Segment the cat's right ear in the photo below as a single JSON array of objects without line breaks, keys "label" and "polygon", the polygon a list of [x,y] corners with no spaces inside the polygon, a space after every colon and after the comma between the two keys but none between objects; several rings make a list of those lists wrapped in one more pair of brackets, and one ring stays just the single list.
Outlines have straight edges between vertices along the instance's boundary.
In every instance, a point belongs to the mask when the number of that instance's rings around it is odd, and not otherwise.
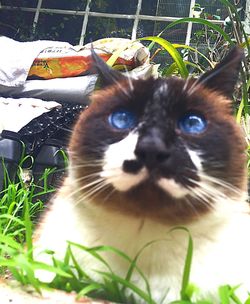
[{"label": "cat's right ear", "polygon": [[225,96],[231,98],[233,94],[234,88],[238,79],[240,69],[242,60],[244,56],[244,52],[242,48],[238,47],[234,47],[228,54],[220,63],[216,65],[214,69],[205,73],[199,78],[198,83],[199,83],[210,89],[217,91],[221,93]]},{"label": "cat's right ear", "polygon": [[99,75],[100,79],[100,86],[103,87],[114,84],[123,80],[127,79],[128,78],[118,71],[115,70],[108,66],[105,61],[101,60],[103,59],[99,57],[94,50],[93,46],[91,46],[91,52],[93,63],[93,67],[95,71]]}]

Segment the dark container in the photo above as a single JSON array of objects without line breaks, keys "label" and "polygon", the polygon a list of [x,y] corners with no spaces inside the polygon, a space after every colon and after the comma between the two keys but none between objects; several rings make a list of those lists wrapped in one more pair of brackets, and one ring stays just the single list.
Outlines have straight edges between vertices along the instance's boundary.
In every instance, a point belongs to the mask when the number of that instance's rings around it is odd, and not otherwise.
[{"label": "dark container", "polygon": [[[44,143],[36,157],[34,162],[33,169],[33,173],[34,181],[36,185],[36,194],[42,193],[43,189],[52,187],[57,188],[60,186],[65,175],[65,169],[66,165],[65,161],[66,149],[61,141],[53,139],[49,139]],[[50,193],[38,195],[38,198],[46,202],[50,197]],[[46,178],[43,177],[46,169],[51,169],[51,173],[48,174]]]},{"label": "dark container", "polygon": [[7,185],[9,181],[14,181],[16,176],[18,164],[19,164],[22,157],[23,149],[23,145],[20,139],[20,134],[11,131],[5,130],[3,130],[0,136],[0,191],[2,191]]}]

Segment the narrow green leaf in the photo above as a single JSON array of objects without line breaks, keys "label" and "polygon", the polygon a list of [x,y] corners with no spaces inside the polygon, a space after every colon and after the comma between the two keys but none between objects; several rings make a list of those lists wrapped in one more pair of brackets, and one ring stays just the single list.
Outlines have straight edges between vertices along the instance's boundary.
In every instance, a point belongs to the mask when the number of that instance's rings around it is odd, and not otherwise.
[{"label": "narrow green leaf", "polygon": [[1,216],[0,214],[0,219],[8,219],[13,222],[15,222],[23,226],[24,226],[24,222],[16,217],[12,215],[8,214],[2,214]]},{"label": "narrow green leaf", "polygon": [[23,275],[19,272],[16,266],[16,263],[15,266],[11,267],[13,266],[8,266],[9,271],[11,272],[16,281],[17,281],[24,285],[25,283],[25,279]]},{"label": "narrow green leaf", "polygon": [[247,47],[248,44],[250,44],[250,38],[246,39],[247,40],[239,45],[243,48]]},{"label": "narrow green leaf", "polygon": [[9,205],[8,210],[8,214],[12,215],[14,209],[16,205],[16,202],[14,201]]},{"label": "narrow green leaf", "polygon": [[[246,102],[245,97],[245,95],[243,95],[240,103],[239,108],[236,115],[236,120],[239,124],[241,122],[241,118],[243,113],[243,111],[245,107],[246,103],[248,103],[248,97]],[[246,86],[247,87],[247,91],[249,91],[250,85],[250,80],[249,78]]]},{"label": "narrow green leaf", "polygon": [[129,42],[125,44],[121,47],[116,50],[107,61],[106,64],[112,67],[115,63],[122,52],[128,48],[133,44],[133,41],[127,41]]},{"label": "narrow green leaf", "polygon": [[162,46],[170,55],[176,63],[179,69],[180,73],[183,78],[187,78],[189,74],[189,73],[183,60],[181,56],[174,46],[168,41],[160,37],[150,36],[142,38],[138,39],[140,40],[147,40],[155,42]]},{"label": "narrow green leaf", "polygon": [[7,259],[0,257],[0,266],[15,267],[16,269],[18,265],[19,266],[15,260],[11,259]]},{"label": "narrow green leaf", "polygon": [[79,277],[80,278],[84,277],[90,280],[90,278],[88,274],[84,271],[83,270],[80,266],[75,258],[70,246],[69,246],[67,250],[68,250],[70,257],[72,260],[74,267],[76,270]]},{"label": "narrow green leaf", "polygon": [[156,304],[156,302],[152,300],[152,298],[146,293],[138,287],[125,279],[122,278],[112,273],[103,272],[101,271],[97,271],[97,273],[99,273],[104,276],[111,279],[111,280],[116,281],[124,286],[125,286],[131,290],[138,295],[138,296],[149,304]]},{"label": "narrow green leaf", "polygon": [[27,279],[27,283],[31,284],[35,289],[38,293],[41,293],[41,290],[39,286],[39,282],[35,277],[34,269],[30,263],[29,262],[24,255],[17,255],[15,259],[20,268],[26,273]]},{"label": "narrow green leaf", "polygon": [[71,278],[71,275],[59,268],[45,264],[45,263],[34,261],[29,262],[31,263],[35,271],[37,269],[41,270],[45,270],[51,272],[52,272],[59,275],[67,278]]},{"label": "narrow green leaf", "polygon": [[187,252],[185,260],[183,275],[182,280],[181,290],[180,292],[181,300],[185,300],[183,301],[189,300],[187,293],[189,282],[190,275],[191,271],[191,267],[193,254],[193,241],[190,233],[188,229],[184,227],[180,226],[179,226],[170,230],[170,232],[181,230],[185,231],[187,233],[188,237],[188,243]]},{"label": "narrow green leaf", "polygon": [[189,233],[188,244],[187,254],[186,256],[184,270],[182,282],[181,292],[181,296],[182,296],[184,300],[186,296],[186,290],[188,286],[189,282],[189,280],[191,269],[192,260],[193,252],[193,242],[190,234]]},{"label": "narrow green leaf", "polygon": [[93,283],[85,287],[79,292],[77,296],[77,300],[78,300],[82,297],[86,296],[87,295],[91,292],[98,290],[103,289],[103,285],[98,283]]},{"label": "narrow green leaf", "polygon": [[[137,265],[137,261],[145,249],[152,245],[161,241],[167,241],[164,239],[158,239],[160,240],[155,240],[148,243],[143,246],[138,252],[135,257],[132,261],[130,265],[129,269],[126,276],[126,280],[129,281],[131,280],[134,269],[136,269],[139,273],[143,279],[145,283],[147,292],[151,297],[151,291],[149,283],[146,277],[143,273],[138,267]],[[125,291],[125,288],[124,289]]]},{"label": "narrow green leaf", "polygon": [[29,209],[29,203],[27,200],[24,207],[25,209],[25,216],[24,214],[25,220],[25,229],[26,227],[25,233],[25,237],[28,254],[29,257],[32,261],[33,257],[33,248],[32,231],[32,226],[33,226],[30,218]]},{"label": "narrow green leaf", "polygon": [[[172,63],[163,73],[162,72],[163,76],[167,77],[173,75],[178,69],[177,64],[176,66],[176,62]],[[200,66],[196,64],[189,61],[184,60],[185,64],[193,67],[199,70],[199,71],[203,73],[204,72],[200,67]]]},{"label": "narrow green leaf", "polygon": [[230,285],[230,297],[233,301],[235,304],[243,304],[238,297],[235,292],[241,285],[239,285],[232,287]]},{"label": "narrow green leaf", "polygon": [[250,297],[243,303],[246,304],[250,304]]},{"label": "narrow green leaf", "polygon": [[183,300],[177,300],[179,301],[174,301],[169,304],[194,304],[192,302]]},{"label": "narrow green leaf", "polygon": [[17,250],[18,251],[22,252],[23,248],[24,247],[17,242],[11,238],[11,237],[0,234],[0,242],[13,248]]},{"label": "narrow green leaf", "polygon": [[94,257],[107,267],[107,268],[111,273],[112,271],[112,270],[110,266],[97,252],[97,251],[102,250],[104,246],[99,246],[90,248],[73,242],[68,242],[69,244],[78,248],[82,250],[83,250],[88,253]]},{"label": "narrow green leaf", "polygon": [[221,303],[222,304],[230,304],[230,293],[229,286],[227,285],[223,285],[225,286],[220,286],[219,289],[219,295]]}]

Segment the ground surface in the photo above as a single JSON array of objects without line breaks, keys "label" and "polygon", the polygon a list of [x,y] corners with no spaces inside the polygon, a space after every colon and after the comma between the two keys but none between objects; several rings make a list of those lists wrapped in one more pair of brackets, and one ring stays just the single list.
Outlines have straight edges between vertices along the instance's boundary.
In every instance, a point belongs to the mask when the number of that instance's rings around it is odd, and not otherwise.
[{"label": "ground surface", "polygon": [[70,294],[60,291],[55,290],[51,291],[43,291],[42,296],[29,292],[22,287],[14,283],[8,284],[4,281],[0,281],[0,303],[3,304],[61,304],[82,304],[80,303],[89,304],[108,304],[112,302],[99,300],[99,301],[86,298],[76,301],[76,294]]}]

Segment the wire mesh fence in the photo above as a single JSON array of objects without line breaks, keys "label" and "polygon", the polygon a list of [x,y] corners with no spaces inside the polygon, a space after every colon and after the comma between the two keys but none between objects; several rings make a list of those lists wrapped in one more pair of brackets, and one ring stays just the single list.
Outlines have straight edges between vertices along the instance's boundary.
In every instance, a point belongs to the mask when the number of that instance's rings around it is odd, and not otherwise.
[{"label": "wire mesh fence", "polygon": [[[73,44],[83,44],[104,37],[120,37],[133,39],[149,35],[156,35],[164,29],[169,22],[185,17],[193,17],[195,11],[199,17],[199,13],[206,12],[206,17],[213,22],[222,24],[227,17],[227,10],[220,0],[131,0],[127,1],[107,0],[24,0],[0,0],[0,34],[21,40],[48,39],[62,40],[67,41]],[[194,28],[192,24],[187,24],[178,26],[164,33],[163,37],[171,42],[190,44],[191,39],[194,38]],[[241,14],[243,20],[245,15],[246,0],[237,0],[242,8]]]}]

